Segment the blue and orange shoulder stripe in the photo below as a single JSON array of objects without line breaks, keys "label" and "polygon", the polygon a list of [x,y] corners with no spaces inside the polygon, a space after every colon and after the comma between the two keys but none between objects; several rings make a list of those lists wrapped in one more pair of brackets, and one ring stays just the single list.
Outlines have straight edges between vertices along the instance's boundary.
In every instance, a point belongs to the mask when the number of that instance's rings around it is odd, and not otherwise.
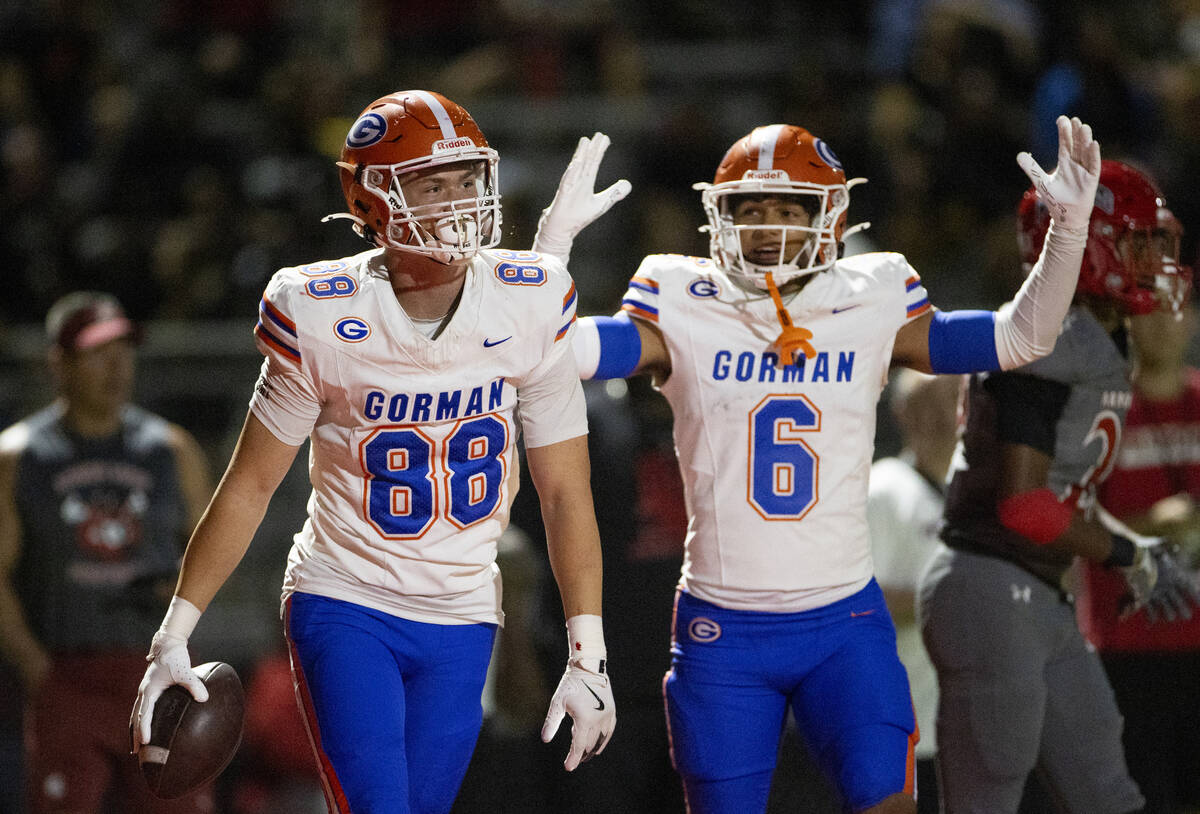
[{"label": "blue and orange shoulder stripe", "polygon": [[298,365],[301,361],[297,330],[293,320],[264,294],[260,302],[258,321],[254,329],[255,338],[280,358]]},{"label": "blue and orange shoulder stripe", "polygon": [[919,275],[914,272],[905,279],[906,303],[906,317],[910,319],[920,316],[932,308],[928,296],[921,283]]},{"label": "blue and orange shoulder stripe", "polygon": [[636,274],[630,280],[627,291],[622,301],[621,309],[631,315],[650,322],[657,323],[659,319],[658,299],[659,293],[659,283],[648,276]]},{"label": "blue and orange shoulder stripe", "polygon": [[564,296],[562,302],[562,314],[561,312],[562,323],[556,334],[554,342],[556,342],[565,337],[576,320],[577,294],[576,286],[572,280],[568,290]]}]

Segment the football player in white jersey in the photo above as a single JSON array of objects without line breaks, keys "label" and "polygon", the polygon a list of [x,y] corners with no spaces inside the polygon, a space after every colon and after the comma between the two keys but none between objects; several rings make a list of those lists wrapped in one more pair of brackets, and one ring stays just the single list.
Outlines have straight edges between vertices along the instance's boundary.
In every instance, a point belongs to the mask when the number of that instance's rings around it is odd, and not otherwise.
[{"label": "football player in white jersey", "polygon": [[[897,656],[895,633],[873,573],[865,510],[877,401],[892,363],[935,374],[1009,368],[1050,353],[1074,292],[1100,166],[1099,147],[1085,123],[1060,117],[1058,168],[1046,174],[1026,152],[1017,160],[1052,203],[1053,225],[1038,263],[1010,305],[999,311],[939,312],[931,306],[917,274],[900,254],[876,253],[840,258],[851,185],[830,147],[799,126],[761,126],[734,144],[701,194],[711,237],[711,258],[649,255],[633,277],[618,316],[580,319],[574,346],[582,377],[612,378],[649,372],[673,409],[676,448],[686,491],[689,521],[665,694],[673,755],[693,814],[763,812],[766,806],[779,740],[789,706],[812,751],[853,811],[914,812],[913,743],[918,739],[906,677]],[[611,190],[592,195],[595,172],[607,138],[584,139],[539,227],[535,248],[565,256],[576,233],[607,205]]]},{"label": "football player in white jersey", "polygon": [[576,299],[574,285],[561,262],[529,252],[493,250],[501,236],[496,154],[466,110],[437,93],[414,90],[384,96],[367,107],[351,127],[338,163],[350,220],[374,248],[349,258],[280,270],[266,287],[254,336],[265,359],[244,427],[226,473],[187,548],[174,600],[153,642],[131,721],[133,750],[148,742],[154,703],[166,686],[181,684],[201,702],[208,695],[192,669],[186,642],[202,612],[243,555],[274,491],[304,440],[311,440],[309,516],[295,538],[286,569],[283,613],[296,685],[332,812],[449,812],[482,725],[481,695],[496,628],[503,620],[496,549],[514,495],[518,434],[524,433],[527,462],[541,501],[551,560],[567,620],[569,656],[541,735],[548,742],[567,713],[574,719],[567,771],[605,748],[616,720],[601,624],[601,557],[590,492],[584,399],[571,349]]}]

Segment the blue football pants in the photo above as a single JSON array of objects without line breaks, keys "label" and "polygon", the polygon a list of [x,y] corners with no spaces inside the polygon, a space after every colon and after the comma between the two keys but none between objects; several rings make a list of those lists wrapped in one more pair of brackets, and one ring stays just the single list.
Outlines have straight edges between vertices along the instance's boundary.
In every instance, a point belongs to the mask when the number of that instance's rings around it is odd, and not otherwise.
[{"label": "blue football pants", "polygon": [[789,706],[809,749],[852,811],[865,809],[896,793],[914,793],[914,747],[917,735],[907,675],[897,655],[895,632],[879,586],[873,580],[860,592],[830,605],[796,614],[728,610],[681,592],[677,596],[671,667],[664,685],[674,763],[682,776],[691,814],[752,814],[765,811],[781,735]]},{"label": "blue football pants", "polygon": [[481,697],[497,626],[489,624],[439,625],[408,620],[353,603],[298,592],[288,599],[285,623],[299,699],[318,760],[331,813],[346,814],[444,814],[450,810],[468,766],[482,723]]}]

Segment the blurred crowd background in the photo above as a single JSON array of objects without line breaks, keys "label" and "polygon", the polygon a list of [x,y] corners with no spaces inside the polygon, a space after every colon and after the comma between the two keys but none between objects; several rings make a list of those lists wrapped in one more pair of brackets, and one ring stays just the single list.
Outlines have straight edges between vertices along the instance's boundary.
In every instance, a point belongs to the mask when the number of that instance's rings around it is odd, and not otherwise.
[{"label": "blurred crowd background", "polygon": [[458,0],[452,3],[310,0],[6,0],[0,13],[0,257],[7,280],[0,315],[7,322],[37,321],[57,295],[80,286],[110,289],[140,319],[252,318],[264,282],[279,267],[342,254],[358,247],[344,223],[320,224],[320,217],[343,207],[332,165],[349,124],[366,103],[390,90],[414,87],[435,89],[467,106],[499,152],[508,245],[527,245],[577,137],[601,128],[614,139],[604,172],[632,179],[637,193],[585,237],[576,260],[588,305],[610,308],[639,257],[650,251],[705,252],[706,244],[693,228],[702,218],[690,183],[709,178],[728,144],[757,124],[784,121],[803,125],[830,143],[851,174],[871,181],[855,191],[852,215],[872,222],[872,242],[908,254],[941,304],[991,303],[1010,292],[1017,268],[1010,215],[1026,181],[1011,157],[1027,147],[1052,166],[1055,114],[1068,109],[1092,124],[1107,156],[1136,162],[1158,178],[1184,224],[1200,223],[1200,138],[1200,4],[1192,0],[1033,3],[1020,0],[848,0],[836,3],[748,0],[734,10],[718,0]]},{"label": "blurred crowd background", "polygon": [[[758,124],[799,123],[831,144],[850,176],[870,179],[852,192],[851,222],[872,222],[856,247],[904,252],[941,308],[997,306],[1021,281],[1013,212],[1027,181],[1013,157],[1028,148],[1047,169],[1055,164],[1055,115],[1073,113],[1093,125],[1105,157],[1129,161],[1156,177],[1185,229],[1184,262],[1196,263],[1200,219],[1200,0],[1063,0],[1052,4],[1019,0],[655,0],[364,0],[0,0],[0,427],[53,397],[44,369],[41,321],[54,299],[77,288],[111,291],[147,329],[136,401],[190,429],[201,440],[215,475],[227,460],[260,363],[251,336],[261,290],[276,268],[356,253],[366,247],[342,221],[320,222],[344,206],[333,165],[348,127],[366,103],[394,89],[435,89],[468,108],[499,154],[506,248],[527,248],[578,138],[601,129],[613,138],[599,180],[630,179],[634,192],[580,237],[571,256],[583,313],[612,312],[642,255],[655,252],[708,253],[696,181],[709,180],[727,146]],[[680,549],[670,497],[638,495],[628,471],[598,478],[598,505],[607,539],[634,540],[609,603],[611,621],[630,604],[629,634],[644,639],[646,682],[665,669],[671,592]],[[276,605],[286,549],[303,516],[307,487],[302,456],[272,506],[256,545],[196,631],[200,659],[219,658],[246,670],[282,646]],[[669,418],[648,388],[636,383],[588,388],[599,443],[661,490],[670,479]],[[533,613],[531,625],[560,670],[561,629]],[[534,586],[542,577],[544,554],[523,555],[517,546],[513,581],[526,561]],[[878,454],[894,451],[896,434],[883,423]],[[655,684],[645,691],[649,715],[662,716]]]}]

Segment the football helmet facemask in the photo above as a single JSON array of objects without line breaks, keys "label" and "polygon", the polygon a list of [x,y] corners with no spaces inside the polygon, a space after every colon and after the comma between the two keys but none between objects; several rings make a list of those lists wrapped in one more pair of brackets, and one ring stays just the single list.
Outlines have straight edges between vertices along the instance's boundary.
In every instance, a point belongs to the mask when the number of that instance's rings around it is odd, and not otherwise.
[{"label": "football helmet facemask", "polygon": [[[386,95],[368,105],[353,124],[342,147],[339,167],[342,187],[349,212],[330,215],[326,219],[345,217],[353,220],[355,231],[374,245],[423,254],[445,264],[472,257],[478,250],[497,246],[501,237],[501,216],[497,174],[498,156],[465,108],[431,91],[409,90]],[[411,183],[448,171],[454,173],[454,188],[468,193],[459,198],[446,191],[433,195],[415,195]]]},{"label": "football helmet facemask", "polygon": [[[1076,291],[1077,296],[1110,301],[1125,315],[1148,314],[1162,306],[1177,313],[1187,299],[1191,286],[1191,269],[1180,264],[1181,225],[1165,204],[1161,194],[1150,179],[1129,165],[1113,160],[1103,160],[1097,193],[1088,228],[1088,238]],[[1018,240],[1023,264],[1027,272],[1038,259],[1049,226],[1050,215],[1034,187],[1024,194],[1018,209]]]},{"label": "football helmet facemask", "polygon": [[[747,281],[759,288],[766,288],[766,274],[771,272],[775,285],[831,267],[841,254],[843,237],[868,226],[864,224],[845,229],[850,188],[866,179],[847,181],[841,164],[828,145],[799,126],[776,124],[757,128],[731,146],[719,166],[712,183],[700,182],[693,186],[700,191],[708,225],[700,228],[710,234],[710,256],[727,274]],[[734,218],[743,202],[780,198],[794,202],[808,214],[807,224],[752,222],[756,218]],[[764,246],[749,256],[743,245],[743,233],[767,234],[759,245]]]}]

